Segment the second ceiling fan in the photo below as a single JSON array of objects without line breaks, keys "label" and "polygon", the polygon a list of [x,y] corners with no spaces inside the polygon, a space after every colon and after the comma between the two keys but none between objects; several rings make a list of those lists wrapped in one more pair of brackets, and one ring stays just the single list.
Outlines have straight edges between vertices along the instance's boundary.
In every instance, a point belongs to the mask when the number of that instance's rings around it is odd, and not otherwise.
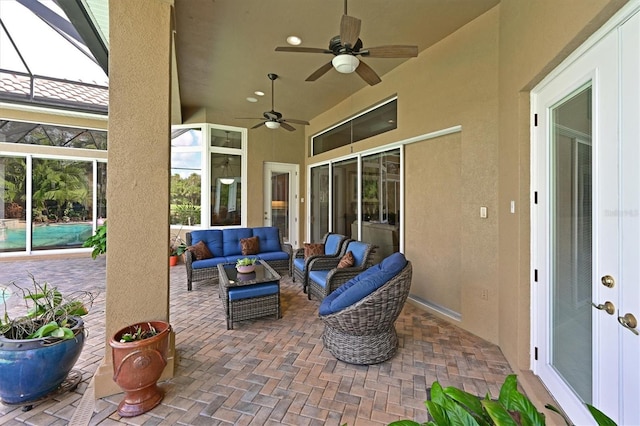
[{"label": "second ceiling fan", "polygon": [[[296,129],[288,123],[300,124],[305,125],[309,125],[309,122],[303,120],[291,119],[285,119],[280,112],[275,111],[274,106],[274,82],[278,77],[278,75],[273,73],[266,74],[271,81],[271,94],[272,106],[271,110],[263,113],[264,120],[251,128],[254,129],[264,125],[268,128],[275,129],[281,127],[289,131],[295,131]],[[251,118],[243,117],[239,119],[261,119],[259,118]]]},{"label": "second ceiling fan", "polygon": [[307,47],[290,46],[276,47],[275,51],[291,52],[333,54],[334,58],[307,77],[306,81],[314,81],[333,68],[342,73],[351,73],[355,71],[360,77],[370,85],[374,85],[380,82],[380,78],[374,70],[356,56],[376,58],[404,58],[415,57],[419,54],[417,46],[409,45],[392,45],[364,48],[360,36],[361,20],[347,14],[347,0],[345,0],[344,12],[340,25],[340,34],[331,38],[328,49]]}]

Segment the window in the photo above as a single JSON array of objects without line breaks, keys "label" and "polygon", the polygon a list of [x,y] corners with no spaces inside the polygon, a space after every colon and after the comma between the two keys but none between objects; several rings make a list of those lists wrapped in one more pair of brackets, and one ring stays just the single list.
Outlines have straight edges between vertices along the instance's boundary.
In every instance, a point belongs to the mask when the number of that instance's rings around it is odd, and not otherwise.
[{"label": "window", "polygon": [[72,148],[93,149],[107,151],[107,131],[58,126],[35,123],[4,120],[0,120],[0,142]]},{"label": "window", "polygon": [[385,102],[322,133],[312,137],[312,155],[316,155],[343,146],[392,130],[397,128],[397,97]]},{"label": "window", "polygon": [[176,126],[172,129],[171,150],[171,224],[190,227],[215,226],[237,226],[242,224],[243,210],[243,192],[244,146],[246,146],[246,129],[241,129],[204,124],[189,126]]}]

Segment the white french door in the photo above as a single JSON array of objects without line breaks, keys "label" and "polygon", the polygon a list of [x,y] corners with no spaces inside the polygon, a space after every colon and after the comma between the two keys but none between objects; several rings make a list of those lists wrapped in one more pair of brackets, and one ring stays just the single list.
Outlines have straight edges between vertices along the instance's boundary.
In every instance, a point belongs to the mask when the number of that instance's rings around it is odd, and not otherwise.
[{"label": "white french door", "polygon": [[640,424],[640,338],[636,321],[640,316],[640,84],[640,20],[637,1],[622,11],[595,36],[589,47],[582,47],[555,71],[532,92],[532,109],[535,115],[532,131],[532,186],[534,202],[532,209],[532,363],[533,369],[575,424],[592,424],[593,420],[584,403],[592,404],[621,425]]},{"label": "white french door", "polygon": [[298,235],[298,210],[297,206],[298,188],[298,165],[294,164],[276,163],[265,163],[264,170],[264,213],[263,222],[265,226],[275,226],[280,229],[284,242],[291,244],[295,248],[299,246]]}]

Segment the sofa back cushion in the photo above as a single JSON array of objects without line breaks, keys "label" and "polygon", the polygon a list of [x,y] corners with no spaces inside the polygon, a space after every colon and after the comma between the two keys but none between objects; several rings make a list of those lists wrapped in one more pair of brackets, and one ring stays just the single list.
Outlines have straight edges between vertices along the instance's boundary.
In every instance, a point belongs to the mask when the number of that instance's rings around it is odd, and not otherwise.
[{"label": "sofa back cushion", "polygon": [[207,229],[205,230],[195,230],[190,232],[192,243],[195,246],[199,241],[203,241],[207,246],[207,247],[214,257],[223,256],[223,234],[221,230]]},{"label": "sofa back cushion", "polygon": [[400,252],[396,252],[387,257],[380,263],[369,268],[357,276],[347,282],[326,297],[320,305],[319,310],[319,315],[328,315],[337,312],[350,306],[361,300],[381,287],[399,273],[400,273],[407,263],[405,256]]},{"label": "sofa back cushion", "polygon": [[279,251],[283,251],[280,244],[280,240],[279,229],[276,227],[257,227],[253,229],[253,236],[257,236],[259,240],[260,252],[262,253]]},{"label": "sofa back cushion", "polygon": [[337,255],[341,247],[341,244],[345,237],[344,235],[338,234],[329,234],[326,239],[324,246],[324,254],[329,255]]},{"label": "sofa back cushion", "polygon": [[242,255],[240,240],[244,238],[248,238],[253,236],[252,229],[250,228],[230,228],[222,230],[223,236],[222,235],[223,245],[223,255],[225,256]]}]

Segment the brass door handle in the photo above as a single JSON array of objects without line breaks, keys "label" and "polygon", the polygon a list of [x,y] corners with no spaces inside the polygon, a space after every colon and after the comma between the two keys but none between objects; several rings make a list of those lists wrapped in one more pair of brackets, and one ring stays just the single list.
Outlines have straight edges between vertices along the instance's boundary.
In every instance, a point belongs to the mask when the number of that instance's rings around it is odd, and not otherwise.
[{"label": "brass door handle", "polygon": [[618,318],[618,322],[624,327],[628,329],[636,335],[640,334],[636,329],[637,325],[637,321],[634,315],[630,313],[627,313],[623,316],[619,316]]},{"label": "brass door handle", "polygon": [[592,306],[599,310],[603,310],[607,312],[609,315],[613,315],[615,312],[615,307],[612,302],[608,301],[607,300],[604,304],[600,304],[596,305],[596,304],[592,302]]}]

